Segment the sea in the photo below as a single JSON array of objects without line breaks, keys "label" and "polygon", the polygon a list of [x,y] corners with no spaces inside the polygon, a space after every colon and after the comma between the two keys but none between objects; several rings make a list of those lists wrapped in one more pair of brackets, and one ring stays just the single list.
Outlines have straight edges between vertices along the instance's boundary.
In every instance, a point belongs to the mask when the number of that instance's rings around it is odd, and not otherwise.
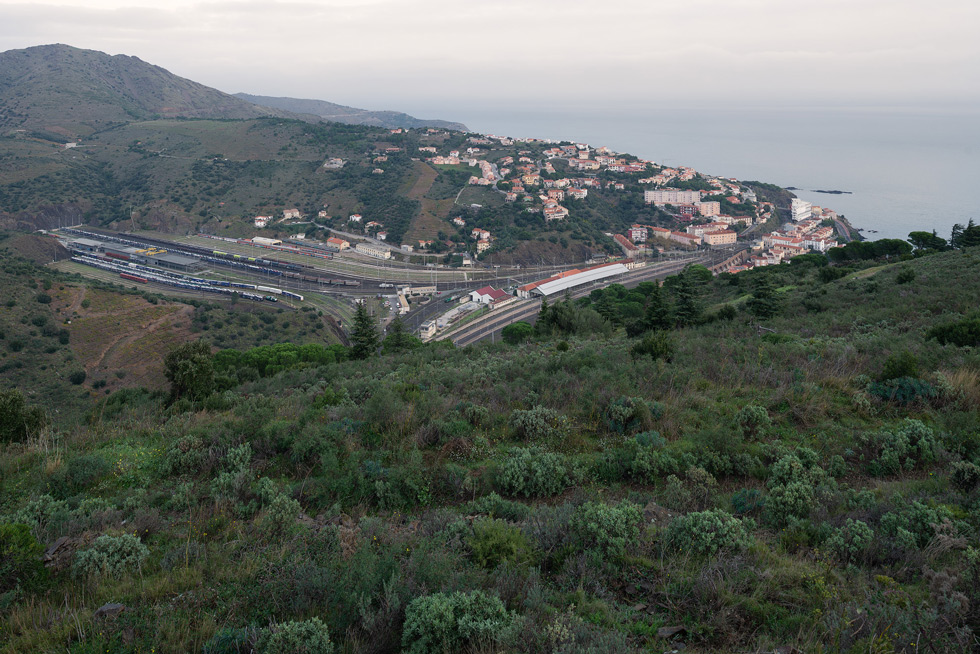
[{"label": "sea", "polygon": [[[491,110],[460,107],[447,112],[474,131],[502,136],[547,138],[585,142],[595,147],[603,145],[669,166],[686,165],[706,174],[794,187],[796,196],[840,213],[867,238],[904,238],[912,231],[934,231],[947,239],[954,223],[966,224],[971,217],[980,223],[977,188],[980,180],[980,110],[972,108],[946,109],[924,108],[792,108],[740,109],[706,108],[581,111],[565,109],[543,110]],[[844,191],[835,195],[816,191]]]}]

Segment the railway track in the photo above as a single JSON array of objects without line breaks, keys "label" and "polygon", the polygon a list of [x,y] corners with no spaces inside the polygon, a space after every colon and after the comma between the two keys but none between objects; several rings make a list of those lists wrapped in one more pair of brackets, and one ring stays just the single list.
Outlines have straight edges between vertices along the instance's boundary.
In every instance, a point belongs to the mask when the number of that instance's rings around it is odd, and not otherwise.
[{"label": "railway track", "polygon": [[[511,305],[507,308],[478,319],[455,332],[450,332],[438,340],[450,339],[458,347],[464,347],[489,338],[496,338],[504,327],[519,321],[534,318],[540,309],[540,299],[522,300],[520,305]],[[587,295],[597,288],[604,288],[612,284],[621,284],[631,289],[643,281],[653,281],[677,273],[690,263],[702,263],[711,257],[698,257],[649,266],[626,273],[620,277],[603,284],[596,284],[575,290],[569,294],[573,300]]]}]

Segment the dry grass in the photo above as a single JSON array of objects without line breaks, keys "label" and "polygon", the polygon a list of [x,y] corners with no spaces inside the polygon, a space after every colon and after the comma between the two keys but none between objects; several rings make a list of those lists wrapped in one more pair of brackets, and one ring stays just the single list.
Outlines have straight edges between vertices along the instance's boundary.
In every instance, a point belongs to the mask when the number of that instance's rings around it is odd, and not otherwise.
[{"label": "dry grass", "polygon": [[941,370],[940,372],[947,380],[956,393],[961,403],[964,407],[970,407],[975,408],[980,406],[980,374],[976,371],[966,368],[960,368],[951,371],[947,370]]}]

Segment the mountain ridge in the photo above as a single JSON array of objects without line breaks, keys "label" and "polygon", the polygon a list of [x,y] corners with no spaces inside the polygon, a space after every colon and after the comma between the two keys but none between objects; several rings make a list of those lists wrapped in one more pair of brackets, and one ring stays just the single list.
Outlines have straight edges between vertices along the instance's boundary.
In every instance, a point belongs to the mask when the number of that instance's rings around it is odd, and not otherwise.
[{"label": "mountain ridge", "polygon": [[117,124],[160,117],[169,118],[220,118],[243,119],[267,117],[297,117],[282,111],[254,105],[228,94],[176,75],[163,68],[129,55],[113,55],[55,43],[0,53],[0,130],[43,129],[70,139],[85,136]]},{"label": "mountain ridge", "polygon": [[235,93],[234,96],[257,105],[296,113],[316,115],[326,120],[340,123],[393,128],[410,128],[429,127],[467,132],[471,131],[462,123],[437,119],[419,119],[403,112],[387,110],[375,111],[357,108],[321,100],[253,95],[245,93]]}]

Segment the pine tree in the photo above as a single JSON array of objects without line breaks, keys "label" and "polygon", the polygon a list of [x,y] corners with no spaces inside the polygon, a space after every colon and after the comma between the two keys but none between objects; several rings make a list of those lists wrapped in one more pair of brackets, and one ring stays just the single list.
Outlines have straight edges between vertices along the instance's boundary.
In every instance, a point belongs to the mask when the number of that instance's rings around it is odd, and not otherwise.
[{"label": "pine tree", "polygon": [[550,335],[552,328],[553,316],[548,304],[547,298],[543,298],[542,301],[535,325],[535,330],[538,335]]},{"label": "pine tree", "polygon": [[769,275],[762,275],[758,281],[751,297],[747,302],[747,307],[750,312],[757,317],[764,320],[771,318],[778,314],[781,308],[781,299],[777,294],[775,285]]},{"label": "pine tree", "polygon": [[675,309],[675,318],[678,326],[689,326],[698,324],[701,320],[703,309],[701,303],[702,288],[701,283],[693,266],[688,265],[678,276],[678,280],[674,288],[676,298]]},{"label": "pine tree", "polygon": [[658,284],[650,291],[643,320],[645,330],[666,330],[671,328],[673,324],[672,308],[668,299]]},{"label": "pine tree", "polygon": [[379,345],[380,339],[374,318],[368,313],[364,302],[360,302],[357,307],[353,322],[353,326],[350,337],[351,345],[350,358],[355,359],[365,359],[376,355]]},{"label": "pine tree", "polygon": [[201,400],[209,396],[216,388],[214,367],[210,344],[204,341],[189,342],[172,349],[164,358],[165,375],[171,385],[171,401],[186,398],[192,400]]},{"label": "pine tree", "polygon": [[406,330],[403,322],[400,316],[396,316],[392,322],[388,325],[387,334],[383,341],[383,352],[389,353],[412,349],[421,344],[421,341]]}]

